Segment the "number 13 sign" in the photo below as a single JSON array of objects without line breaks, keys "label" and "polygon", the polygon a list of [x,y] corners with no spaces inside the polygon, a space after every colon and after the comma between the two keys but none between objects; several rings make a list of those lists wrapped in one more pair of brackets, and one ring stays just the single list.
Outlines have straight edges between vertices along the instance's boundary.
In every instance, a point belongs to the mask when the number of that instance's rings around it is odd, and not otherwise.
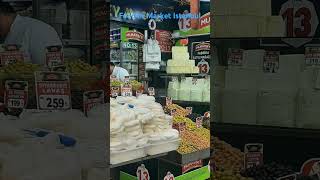
[{"label": "number 13 sign", "polygon": [[137,174],[138,180],[150,180],[150,176],[148,170],[146,169],[144,164],[142,164],[142,165],[138,167],[136,174]]},{"label": "number 13 sign", "polygon": [[166,176],[165,175],[164,180],[175,180],[174,175],[169,172],[168,172]]}]

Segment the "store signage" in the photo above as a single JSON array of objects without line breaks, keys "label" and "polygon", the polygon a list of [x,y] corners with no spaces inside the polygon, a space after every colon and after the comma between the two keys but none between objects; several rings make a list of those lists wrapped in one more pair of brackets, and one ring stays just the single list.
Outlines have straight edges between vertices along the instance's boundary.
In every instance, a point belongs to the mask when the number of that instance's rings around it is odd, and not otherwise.
[{"label": "store signage", "polygon": [[166,97],[166,106],[168,106],[172,105],[172,98],[170,97]]},{"label": "store signage", "polygon": [[112,97],[116,97],[121,93],[120,88],[121,87],[111,87],[111,95]]},{"label": "store signage", "polygon": [[245,155],[244,160],[244,165],[245,169],[252,168],[250,167],[258,166],[263,164],[263,144],[246,144],[245,147],[244,151]]},{"label": "store signage", "polygon": [[18,45],[3,45],[0,54],[1,61],[1,65],[4,66],[11,64],[17,63],[18,62],[22,62],[24,61],[24,57],[23,53],[20,48],[22,48]]},{"label": "store signage", "polygon": [[308,160],[306,162],[305,161],[301,168],[300,173],[305,176],[310,176],[320,178],[320,158],[315,158]]},{"label": "store signage", "polygon": [[167,173],[163,180],[175,180],[175,178],[173,174],[170,173],[172,172],[167,172]]},{"label": "store signage", "polygon": [[46,64],[48,68],[52,68],[54,66],[62,65],[64,62],[64,60],[62,46],[50,46],[46,48]]},{"label": "store signage", "polygon": [[263,69],[264,73],[277,73],[279,70],[279,60],[280,52],[278,51],[266,51],[264,56],[263,65]]},{"label": "store signage", "polygon": [[187,164],[182,167],[182,174],[183,174],[193,169],[198,168],[203,166],[203,161],[201,160],[197,160],[199,161],[192,162]]},{"label": "store signage", "polygon": [[208,26],[210,26],[210,12],[207,13],[201,16],[199,20],[200,24],[200,28],[199,26],[200,29],[204,28]]},{"label": "store signage", "polygon": [[202,128],[203,121],[203,117],[197,117],[196,120],[196,127],[198,128]]},{"label": "store signage", "polygon": [[27,106],[28,94],[28,82],[26,81],[13,81],[9,80],[5,82],[5,94],[4,92],[5,105],[9,110],[12,109],[23,109]]},{"label": "store signage", "polygon": [[208,62],[206,60],[202,59],[197,65],[199,69],[199,73],[203,75],[208,74],[210,70],[210,66]]},{"label": "store signage", "polygon": [[172,40],[172,33],[170,31],[162,30],[155,30],[155,37],[159,44],[161,52],[167,53],[165,52],[171,52],[172,46],[173,44],[171,38]]},{"label": "store signage", "polygon": [[137,90],[136,93],[136,97],[137,97],[143,94],[143,90]]},{"label": "store signage", "polygon": [[104,91],[102,90],[98,90],[94,91],[88,91],[84,92],[83,97],[83,110],[86,116],[87,116],[87,113],[94,107],[101,104],[104,104],[104,100],[105,96],[104,95]]},{"label": "store signage", "polygon": [[144,34],[140,33],[142,32],[134,31],[127,31],[125,35],[127,40],[135,40],[140,42],[144,42]]},{"label": "store signage", "polygon": [[153,87],[149,87],[148,90],[149,96],[155,96],[155,89]]},{"label": "store signage", "polygon": [[36,93],[38,109],[41,110],[66,110],[71,109],[71,97],[70,84],[69,75],[68,73],[58,72],[36,72],[35,74],[36,86]]},{"label": "store signage", "polygon": [[142,164],[142,165],[138,167],[136,173],[138,180],[150,180],[150,176],[149,173],[144,164]]},{"label": "store signage", "polygon": [[244,50],[242,49],[237,49],[232,48],[228,49],[228,65],[233,66],[242,66],[243,64],[243,54]]},{"label": "store signage", "polygon": [[124,81],[125,83],[129,83],[130,79],[130,76],[125,76]]},{"label": "store signage", "polygon": [[192,114],[193,108],[191,107],[186,107],[186,109],[189,115]]},{"label": "store signage", "polygon": [[305,52],[305,62],[306,66],[316,66],[320,65],[320,47],[306,47]]},{"label": "store signage", "polygon": [[122,45],[123,48],[128,49],[137,49],[138,48],[138,44],[137,43],[129,42],[123,42]]},{"label": "store signage", "polygon": [[297,179],[297,175],[299,174],[296,173],[294,174],[289,175],[282,177],[278,178],[277,180],[296,180]]},{"label": "store signage", "polygon": [[132,96],[132,86],[130,84],[126,83],[127,84],[121,85],[121,96],[128,97],[128,96]]},{"label": "store signage", "polygon": [[209,62],[210,58],[210,41],[206,41],[202,42],[193,42],[192,45],[192,59],[195,60],[201,60],[203,59]]}]

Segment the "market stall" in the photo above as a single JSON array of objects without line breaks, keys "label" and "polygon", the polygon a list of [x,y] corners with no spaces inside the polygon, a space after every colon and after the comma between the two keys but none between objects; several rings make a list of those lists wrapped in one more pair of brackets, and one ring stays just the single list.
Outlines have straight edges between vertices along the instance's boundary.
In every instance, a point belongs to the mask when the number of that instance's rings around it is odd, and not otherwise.
[{"label": "market stall", "polygon": [[[113,179],[139,179],[139,172],[147,172],[149,179],[161,179],[172,176],[176,179],[195,179],[200,180],[209,178],[210,136],[209,126],[210,112],[210,68],[209,64],[210,52],[209,34],[210,30],[209,2],[199,1],[188,2],[167,0],[155,1],[148,1],[142,0],[134,1],[111,1],[110,60],[125,76],[122,79],[120,73],[115,73],[110,76],[111,81],[110,88],[111,100],[114,104],[111,110],[113,121],[111,125],[118,128],[111,129],[111,153],[116,154],[115,159],[111,159],[111,170]],[[128,111],[136,115],[127,117],[119,115]],[[133,152],[137,156],[122,155],[127,151]],[[118,139],[126,140],[127,142],[122,141]]]},{"label": "market stall", "polygon": [[[258,175],[254,175],[255,171],[262,171],[274,179],[287,175],[304,172],[302,166],[305,161],[319,156],[319,150],[314,143],[319,139],[318,132],[318,115],[315,110],[318,106],[319,102],[317,98],[318,91],[317,87],[318,71],[319,34],[318,21],[319,2],[310,0],[301,2],[283,0],[279,1],[267,0],[261,2],[246,0],[237,2],[225,0],[215,2],[212,11],[216,13],[212,36],[216,49],[214,74],[213,87],[214,105],[210,108],[214,109],[213,123],[214,135],[243,151],[245,150],[247,144],[263,144],[262,162],[257,158],[256,163],[260,166],[269,166],[256,169],[248,168],[245,174],[250,177],[257,179],[264,178]],[[280,174],[274,175],[267,170],[270,166]],[[309,19],[299,13],[302,9],[310,15]],[[280,165],[292,166],[289,172],[278,165]],[[312,175],[316,172],[306,172],[302,175]],[[310,23],[305,24],[304,19]],[[233,3],[238,3],[236,7]]]}]

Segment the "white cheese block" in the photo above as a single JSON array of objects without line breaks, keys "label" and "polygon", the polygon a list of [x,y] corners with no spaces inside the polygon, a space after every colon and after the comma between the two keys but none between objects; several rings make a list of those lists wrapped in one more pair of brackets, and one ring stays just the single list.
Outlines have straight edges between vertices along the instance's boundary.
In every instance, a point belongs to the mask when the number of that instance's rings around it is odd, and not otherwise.
[{"label": "white cheese block", "polygon": [[280,73],[281,72],[289,72],[298,73],[302,71],[304,65],[305,59],[305,55],[303,54],[293,54],[289,55],[280,55],[279,60]]},{"label": "white cheese block", "polygon": [[280,72],[278,73],[265,73],[263,74],[260,86],[260,89],[265,90],[287,90],[293,92],[297,92],[299,83],[299,74],[297,73],[289,73],[285,72],[285,73]]},{"label": "white cheese block", "polygon": [[188,47],[186,46],[173,46],[172,49],[172,54],[181,53],[188,53]]},{"label": "white cheese block", "polygon": [[190,58],[190,56],[188,52],[186,53],[172,53],[172,59],[177,60],[178,59],[185,60],[189,60]]}]

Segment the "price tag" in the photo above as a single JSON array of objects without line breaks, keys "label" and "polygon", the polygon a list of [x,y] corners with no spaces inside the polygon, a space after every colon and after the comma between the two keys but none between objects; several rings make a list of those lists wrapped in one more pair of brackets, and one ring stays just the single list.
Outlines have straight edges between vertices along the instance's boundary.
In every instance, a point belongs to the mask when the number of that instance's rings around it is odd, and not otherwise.
[{"label": "price tag", "polygon": [[120,87],[111,87],[111,96],[113,97],[117,97],[120,93]]},{"label": "price tag", "polygon": [[184,122],[182,122],[178,124],[179,128],[180,129],[178,129],[180,133],[183,133],[185,131],[186,127],[186,123]]},{"label": "price tag", "polygon": [[247,169],[255,166],[259,166],[263,164],[263,144],[246,144],[245,147],[244,154],[245,152],[244,165],[245,169]]},{"label": "price tag", "polygon": [[209,112],[205,112],[204,115],[205,118],[210,118],[210,112],[208,111]]},{"label": "price tag", "polygon": [[282,177],[278,178],[277,180],[296,180],[297,179],[297,175],[299,174],[296,173],[294,174],[289,175]]},{"label": "price tag", "polygon": [[63,53],[62,46],[50,46],[46,48],[46,65],[51,69],[53,68],[51,67],[62,65],[64,62],[64,58]]},{"label": "price tag", "polygon": [[148,170],[146,169],[144,164],[140,165],[142,166],[139,166],[136,172],[136,173],[138,180],[150,180],[150,176]]},{"label": "price tag", "polygon": [[36,72],[35,74],[36,86],[36,92],[38,108],[40,110],[66,110],[71,109],[71,97],[70,84],[69,75],[68,73],[56,72]]},{"label": "price tag", "polygon": [[168,106],[172,105],[172,98],[170,97],[166,97],[166,106]]},{"label": "price tag", "polygon": [[129,83],[130,81],[130,76],[125,76],[124,81],[125,83]]},{"label": "price tag", "polygon": [[136,97],[137,97],[143,94],[143,90],[137,90],[136,93]]},{"label": "price tag", "polygon": [[228,65],[233,66],[242,66],[243,64],[243,51],[245,50],[241,49],[236,49],[230,48],[228,51]]},{"label": "price tag", "polygon": [[125,85],[121,85],[121,96],[128,97],[128,96],[132,96],[132,86],[129,84],[123,84]]},{"label": "price tag", "polygon": [[277,73],[279,70],[279,60],[280,52],[278,51],[266,51],[264,58],[263,65],[263,69],[264,73]]},{"label": "price tag", "polygon": [[166,176],[165,175],[164,180],[175,180],[175,178],[173,174],[170,173],[172,172],[168,172]]},{"label": "price tag", "polygon": [[193,108],[191,107],[186,107],[186,109],[189,115],[192,114]]},{"label": "price tag", "polygon": [[194,77],[192,79],[192,84],[195,85],[197,84],[197,79],[198,78]]},{"label": "price tag", "polygon": [[210,70],[210,68],[209,64],[206,60],[202,59],[197,65],[199,68],[200,75],[201,74],[208,74]]},{"label": "price tag", "polygon": [[153,87],[149,87],[148,90],[149,95],[151,96],[155,96],[155,89]]},{"label": "price tag", "polygon": [[310,176],[320,178],[320,158],[315,158],[308,160],[302,165],[300,173],[305,176]]},{"label": "price tag", "polygon": [[202,128],[203,121],[203,117],[197,117],[196,120],[196,124],[197,128]]},{"label": "price tag", "polygon": [[174,76],[173,75],[172,80],[173,82],[178,81],[178,77]]},{"label": "price tag", "polygon": [[176,109],[172,109],[170,113],[171,116],[175,116],[176,114]]},{"label": "price tag", "polygon": [[316,66],[320,65],[320,47],[306,47],[305,52],[305,64],[308,66]]},{"label": "price tag", "polygon": [[2,46],[3,50],[0,54],[1,58],[1,65],[4,66],[5,66],[19,62],[23,62],[24,61],[24,57],[23,53],[20,49],[20,46],[16,45],[4,45]]},{"label": "price tag", "polygon": [[111,75],[110,78],[110,82],[116,81],[117,79],[115,75]]},{"label": "price tag", "polygon": [[87,116],[87,113],[94,107],[100,104],[104,104],[104,91],[102,90],[98,90],[96,91],[88,91],[84,92],[83,97],[83,109],[86,116]]},{"label": "price tag", "polygon": [[5,102],[5,106],[9,109],[23,109],[26,107],[28,98],[28,82],[26,81],[11,81],[9,80],[5,82],[5,92],[4,96]]}]

